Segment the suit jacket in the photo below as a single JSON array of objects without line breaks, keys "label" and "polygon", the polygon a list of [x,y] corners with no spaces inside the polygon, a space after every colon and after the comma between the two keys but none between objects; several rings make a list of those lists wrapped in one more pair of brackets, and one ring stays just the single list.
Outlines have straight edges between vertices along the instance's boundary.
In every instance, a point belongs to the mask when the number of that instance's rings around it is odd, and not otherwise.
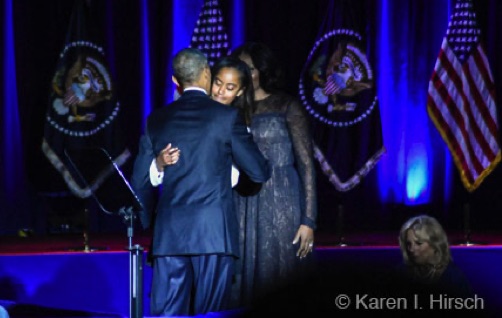
[{"label": "suit jacket", "polygon": [[182,153],[176,165],[165,166],[163,180],[156,210],[153,241],[153,256],[215,253],[239,256],[238,237],[239,227],[232,199],[231,176],[232,162],[255,182],[265,182],[270,176],[270,169],[267,161],[260,152],[247,128],[243,119],[237,108],[226,106],[210,99],[205,93],[194,90],[188,90],[183,93],[180,98],[167,106],[153,111],[148,118],[145,135],[141,138],[139,151],[135,162],[131,184],[145,208],[140,217],[144,227],[149,227],[152,218],[151,209],[151,184],[149,176],[149,168],[153,160],[168,143],[180,149]]}]

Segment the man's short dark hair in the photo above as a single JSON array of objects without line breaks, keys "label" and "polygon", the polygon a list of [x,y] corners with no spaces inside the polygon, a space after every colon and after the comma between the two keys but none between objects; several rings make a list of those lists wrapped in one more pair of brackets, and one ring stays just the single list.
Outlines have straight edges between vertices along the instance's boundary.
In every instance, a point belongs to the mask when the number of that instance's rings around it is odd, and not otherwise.
[{"label": "man's short dark hair", "polygon": [[198,80],[202,71],[208,66],[208,61],[206,55],[201,51],[195,48],[185,48],[178,52],[175,56],[173,60],[173,75],[178,81],[182,85],[189,84],[193,83]]}]

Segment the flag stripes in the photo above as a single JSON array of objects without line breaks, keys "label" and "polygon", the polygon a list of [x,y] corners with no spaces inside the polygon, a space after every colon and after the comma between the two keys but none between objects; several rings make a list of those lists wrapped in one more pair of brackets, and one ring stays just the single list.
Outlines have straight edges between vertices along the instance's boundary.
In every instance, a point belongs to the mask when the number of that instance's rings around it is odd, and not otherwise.
[{"label": "flag stripes", "polygon": [[501,160],[501,154],[498,139],[498,132],[497,111],[495,101],[495,87],[487,58],[482,45],[478,37],[471,37],[476,42],[470,51],[469,43],[454,42],[460,38],[454,38],[450,34],[479,34],[479,30],[474,28],[476,23],[454,23],[461,17],[475,18],[475,14],[464,15],[462,10],[472,10],[472,3],[458,3],[447,35],[444,39],[429,83],[427,109],[430,117],[451,151],[456,165],[460,173],[463,184],[468,191],[474,191]]}]

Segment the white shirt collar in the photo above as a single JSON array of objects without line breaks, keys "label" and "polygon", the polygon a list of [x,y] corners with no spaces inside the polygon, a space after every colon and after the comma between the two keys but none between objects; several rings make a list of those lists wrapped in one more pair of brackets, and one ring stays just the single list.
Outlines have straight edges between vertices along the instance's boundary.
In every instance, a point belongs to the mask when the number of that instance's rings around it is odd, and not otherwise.
[{"label": "white shirt collar", "polygon": [[203,92],[207,95],[208,94],[207,91],[199,87],[188,87],[184,89],[184,92],[187,91],[191,90],[195,90]]}]

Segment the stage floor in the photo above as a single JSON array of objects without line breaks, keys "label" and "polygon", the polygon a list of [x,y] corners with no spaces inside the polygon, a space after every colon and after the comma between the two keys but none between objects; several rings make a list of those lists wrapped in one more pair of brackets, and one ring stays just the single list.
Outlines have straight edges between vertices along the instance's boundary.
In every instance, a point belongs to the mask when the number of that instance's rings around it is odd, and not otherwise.
[{"label": "stage floor", "polygon": [[[89,234],[87,247],[82,233],[64,234],[0,237],[0,306],[3,301],[20,307],[27,315],[12,315],[11,318],[38,317],[67,317],[64,313],[72,313],[72,317],[127,317],[129,308],[129,266],[128,239],[125,234]],[[319,264],[320,288],[304,291],[316,295],[315,299],[307,297],[311,301],[318,302],[317,298],[322,300],[321,307],[329,311],[329,316],[346,317],[358,316],[375,317],[384,312],[347,310],[341,311],[334,306],[336,295],[343,295],[354,298],[351,287],[363,283],[360,277],[368,277],[368,273],[388,272],[403,260],[397,242],[397,234],[388,232],[352,233],[345,235],[343,240],[333,233],[317,232],[316,237],[316,248],[313,255]],[[477,294],[485,301],[490,315],[483,315],[486,311],[477,310],[468,312],[470,317],[502,317],[502,305],[498,305],[502,297],[502,277],[499,273],[502,262],[502,235],[484,232],[471,234],[471,241],[480,244],[466,245],[463,233],[449,233],[454,261],[465,273]],[[386,312],[385,317],[410,317],[415,315],[434,317],[464,317],[460,312],[440,310],[435,316],[429,312]],[[143,270],[143,298],[145,317],[149,312],[149,289],[151,284],[152,268],[144,263]],[[146,251],[150,243],[150,234],[143,232],[132,237],[132,243],[142,246]],[[297,301],[301,304],[301,299],[295,300],[307,286],[296,286],[300,292],[291,294],[292,298],[281,305],[289,306]],[[215,315],[206,317],[237,317],[234,315]],[[92,250],[86,253],[85,246]],[[316,308],[312,308],[312,312],[317,312]]]},{"label": "stage floor", "polygon": [[[24,237],[16,236],[6,236],[0,237],[0,254],[46,253],[76,251],[81,251],[87,248],[96,251],[122,251],[126,250],[129,243],[126,234],[116,233],[112,234],[94,233],[89,233],[86,242],[82,233],[64,233],[66,234],[33,235]],[[380,232],[348,233],[342,237],[333,232],[316,232],[316,247],[328,248],[345,247],[359,247],[363,248],[380,247],[398,247],[398,233],[390,232]],[[467,243],[473,243],[472,246],[485,247],[502,247],[502,233],[490,232],[472,233],[468,238],[464,233],[458,232],[452,232],[448,234],[451,246],[463,246]],[[150,244],[150,233],[146,232],[142,232],[132,236],[132,243],[137,244],[147,250]]]}]

